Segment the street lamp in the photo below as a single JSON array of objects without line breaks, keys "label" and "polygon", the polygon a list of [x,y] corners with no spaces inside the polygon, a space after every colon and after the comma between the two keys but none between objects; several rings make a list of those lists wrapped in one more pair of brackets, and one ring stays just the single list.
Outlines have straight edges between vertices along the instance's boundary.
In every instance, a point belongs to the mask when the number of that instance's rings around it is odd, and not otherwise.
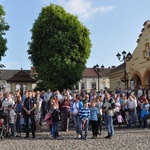
[{"label": "street lamp", "polygon": [[97,64],[93,66],[94,71],[97,73],[98,81],[98,93],[99,91],[99,83],[100,73],[104,70],[104,66],[102,64],[101,69],[98,64]]},{"label": "street lamp", "polygon": [[119,53],[116,55],[118,59],[120,62],[124,61],[124,77],[120,80],[123,82],[125,82],[125,87],[128,87],[128,81],[126,69],[126,61],[130,60],[132,58],[132,54],[129,52],[127,55],[125,51],[122,52],[122,57],[123,57],[121,61],[121,54]]}]

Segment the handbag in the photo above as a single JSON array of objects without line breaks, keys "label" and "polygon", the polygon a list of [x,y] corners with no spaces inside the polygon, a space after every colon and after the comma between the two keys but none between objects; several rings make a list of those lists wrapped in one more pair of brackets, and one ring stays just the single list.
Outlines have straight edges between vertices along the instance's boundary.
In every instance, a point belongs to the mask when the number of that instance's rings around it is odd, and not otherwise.
[{"label": "handbag", "polygon": [[47,127],[50,127],[48,126],[52,124],[51,114],[49,113],[47,113],[44,118],[45,123],[46,121]]},{"label": "handbag", "polygon": [[47,113],[44,118],[45,123],[46,122],[51,119],[51,114],[49,113]]}]

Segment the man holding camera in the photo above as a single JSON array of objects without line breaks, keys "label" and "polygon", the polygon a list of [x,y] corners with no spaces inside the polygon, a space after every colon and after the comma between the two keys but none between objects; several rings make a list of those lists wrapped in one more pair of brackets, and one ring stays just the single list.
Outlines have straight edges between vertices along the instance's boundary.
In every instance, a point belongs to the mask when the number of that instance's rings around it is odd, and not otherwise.
[{"label": "man holding camera", "polygon": [[114,100],[111,96],[110,93],[106,92],[105,95],[103,105],[103,110],[104,120],[108,134],[105,138],[110,139],[111,139],[111,138],[114,134],[113,118],[114,114],[115,104]]}]

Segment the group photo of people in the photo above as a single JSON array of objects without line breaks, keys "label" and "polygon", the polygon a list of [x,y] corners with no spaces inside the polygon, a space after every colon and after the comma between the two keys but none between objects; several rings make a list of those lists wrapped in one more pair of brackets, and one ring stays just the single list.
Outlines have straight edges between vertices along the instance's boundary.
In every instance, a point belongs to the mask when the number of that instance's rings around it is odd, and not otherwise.
[{"label": "group photo of people", "polygon": [[[50,138],[61,140],[61,132],[67,132],[71,130],[74,131],[74,136],[73,138],[77,139],[86,140],[89,138],[96,139],[101,136],[104,131],[108,135],[103,138],[107,139],[111,139],[115,134],[115,130],[114,126],[117,127],[117,130],[130,130],[130,128],[138,127],[139,128],[148,129],[149,127],[148,121],[149,117],[150,107],[150,89],[146,89],[141,86],[135,91],[129,89],[125,90],[118,88],[113,92],[106,88],[98,92],[94,88],[88,93],[84,89],[80,91],[75,91],[67,89],[60,92],[59,90],[53,91],[49,89],[46,91],[36,91],[30,90],[25,92],[22,96],[19,89],[14,93],[10,92],[0,93],[0,124],[1,138],[2,140],[5,136],[13,139],[18,137],[29,138],[31,132],[32,138],[36,138],[37,134],[35,133],[40,133],[45,125]],[[92,134],[92,137],[89,136],[89,133]]]}]

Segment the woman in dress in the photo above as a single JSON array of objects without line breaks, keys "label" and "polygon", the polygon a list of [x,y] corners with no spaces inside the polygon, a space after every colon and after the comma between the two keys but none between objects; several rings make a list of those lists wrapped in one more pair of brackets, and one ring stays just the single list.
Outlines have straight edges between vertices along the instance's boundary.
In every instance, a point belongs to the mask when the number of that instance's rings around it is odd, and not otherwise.
[{"label": "woman in dress", "polygon": [[68,131],[69,129],[70,114],[71,103],[70,102],[68,95],[66,95],[65,94],[64,99],[62,103],[61,111],[62,119],[62,131]]},{"label": "woman in dress", "polygon": [[39,132],[40,130],[40,123],[39,125],[41,117],[41,113],[42,99],[40,97],[40,91],[37,91],[35,96],[36,102],[35,115],[35,121],[36,125],[35,123],[36,127],[36,132]]}]

